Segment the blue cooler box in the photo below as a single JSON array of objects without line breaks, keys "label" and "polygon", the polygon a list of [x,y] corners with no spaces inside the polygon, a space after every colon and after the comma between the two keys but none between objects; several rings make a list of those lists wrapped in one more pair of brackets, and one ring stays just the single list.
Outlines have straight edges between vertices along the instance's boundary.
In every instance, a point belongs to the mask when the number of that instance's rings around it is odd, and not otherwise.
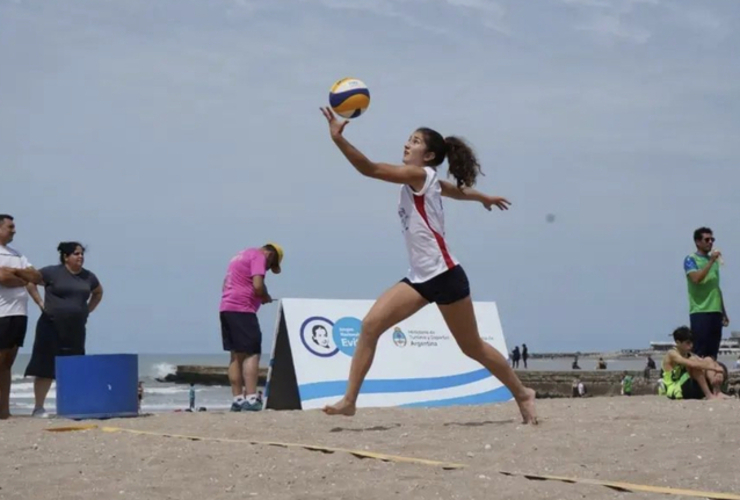
[{"label": "blue cooler box", "polygon": [[56,404],[58,416],[72,419],[129,417],[138,415],[138,355],[130,354],[112,354],[106,355],[63,356],[56,358]]}]

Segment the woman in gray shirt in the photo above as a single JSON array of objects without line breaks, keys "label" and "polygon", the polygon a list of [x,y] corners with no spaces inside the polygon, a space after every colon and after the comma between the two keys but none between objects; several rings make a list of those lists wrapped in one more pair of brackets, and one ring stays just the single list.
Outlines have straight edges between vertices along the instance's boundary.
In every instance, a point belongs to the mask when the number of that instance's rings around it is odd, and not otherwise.
[{"label": "woman in gray shirt", "polygon": [[37,323],[32,355],[24,375],[35,377],[34,384],[35,401],[34,416],[45,417],[44,402],[55,376],[55,356],[85,355],[86,324],[88,316],[102,300],[103,291],[99,281],[95,274],[84,268],[84,248],[79,242],[61,242],[58,247],[60,258],[60,264],[46,267],[29,272],[28,280],[35,284],[44,286],[44,297],[43,301],[34,285],[29,291],[31,296],[40,308],[42,313]]}]

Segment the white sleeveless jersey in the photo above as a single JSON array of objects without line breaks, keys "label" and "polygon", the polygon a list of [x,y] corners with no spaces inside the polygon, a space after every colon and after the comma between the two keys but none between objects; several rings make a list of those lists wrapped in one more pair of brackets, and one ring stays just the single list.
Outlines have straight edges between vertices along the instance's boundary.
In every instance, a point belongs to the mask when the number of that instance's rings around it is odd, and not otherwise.
[{"label": "white sleeveless jersey", "polygon": [[444,216],[440,183],[436,171],[430,167],[424,167],[427,177],[423,188],[417,193],[408,185],[404,185],[401,190],[398,213],[400,218],[409,256],[410,266],[407,278],[414,283],[422,283],[454,267],[458,262],[450,252],[445,241]]}]

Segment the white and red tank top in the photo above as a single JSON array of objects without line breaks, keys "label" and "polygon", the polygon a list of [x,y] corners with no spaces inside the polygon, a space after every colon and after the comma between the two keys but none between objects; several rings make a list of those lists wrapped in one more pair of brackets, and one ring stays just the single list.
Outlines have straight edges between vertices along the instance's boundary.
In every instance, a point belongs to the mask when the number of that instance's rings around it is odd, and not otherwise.
[{"label": "white and red tank top", "polygon": [[445,240],[444,217],[442,202],[441,187],[436,171],[430,167],[423,167],[427,175],[425,183],[422,189],[416,193],[409,185],[404,185],[401,190],[398,212],[400,219],[409,257],[410,265],[407,277],[412,283],[421,283],[429,280],[456,266],[458,262],[450,252]]}]

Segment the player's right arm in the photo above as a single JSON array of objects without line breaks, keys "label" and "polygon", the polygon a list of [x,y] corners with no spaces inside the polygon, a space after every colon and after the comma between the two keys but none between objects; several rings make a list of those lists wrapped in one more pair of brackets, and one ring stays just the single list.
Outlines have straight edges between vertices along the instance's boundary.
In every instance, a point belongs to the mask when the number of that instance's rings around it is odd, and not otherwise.
[{"label": "player's right arm", "polygon": [[12,269],[15,276],[27,282],[32,283],[39,285],[43,285],[44,283],[42,275],[39,271],[32,267],[28,267],[23,269]]},{"label": "player's right arm", "polygon": [[701,269],[699,269],[694,259],[690,256],[686,257],[684,264],[684,270],[693,283],[698,284],[704,280],[712,266],[720,256],[720,252],[714,252],[710,255],[709,262]]},{"label": "player's right arm", "polygon": [[342,132],[348,121],[339,122],[330,109],[321,109],[329,124],[331,138],[347,159],[361,175],[393,183],[409,185],[417,192],[422,189],[427,179],[427,173],[422,167],[410,165],[397,166],[384,163],[374,163],[342,136]]},{"label": "player's right arm", "polygon": [[22,287],[26,285],[27,281],[17,276],[16,275],[13,268],[6,267],[2,267],[0,270],[0,285],[9,288],[13,288]]}]

